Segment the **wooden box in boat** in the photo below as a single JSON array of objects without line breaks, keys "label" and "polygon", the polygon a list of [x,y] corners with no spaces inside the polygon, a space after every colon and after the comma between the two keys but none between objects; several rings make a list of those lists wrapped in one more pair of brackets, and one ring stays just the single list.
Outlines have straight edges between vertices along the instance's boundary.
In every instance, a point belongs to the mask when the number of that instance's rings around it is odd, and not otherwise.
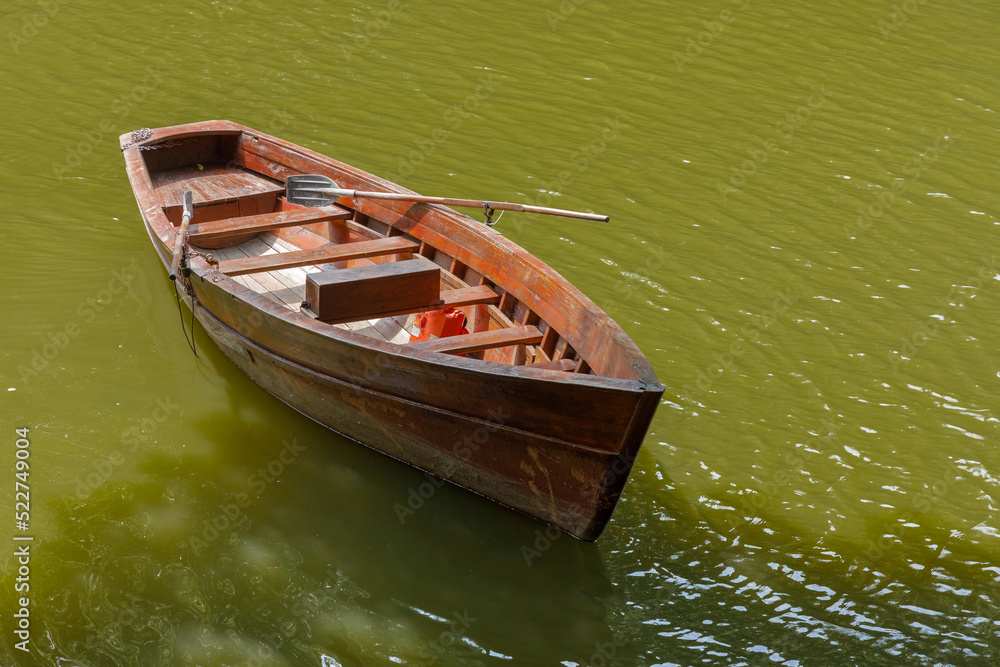
[{"label": "wooden box in boat", "polygon": [[[129,178],[150,238],[165,267],[172,260],[184,191],[194,193],[194,217],[188,231],[192,252],[181,286],[200,324],[233,362],[277,398],[341,434],[586,540],[595,540],[610,519],[664,389],[644,356],[616,323],[551,268],[493,230],[446,207],[397,201],[343,198],[324,208],[303,208],[284,200],[286,177],[309,172],[329,176],[346,189],[410,193],[399,186],[315,152],[228,121],[209,121],[128,134],[120,137]],[[440,268],[439,290],[389,307],[367,298],[364,280],[337,293],[340,300],[356,295],[355,308],[320,320],[304,303],[308,276],[318,273],[394,263],[417,257]],[[409,328],[418,314],[448,307],[464,312],[468,333],[410,343]]]},{"label": "wooden box in boat", "polygon": [[429,305],[440,306],[441,268],[423,256],[413,259],[349,268],[333,269],[307,275],[305,296],[309,309],[320,320],[326,322],[381,318],[397,313],[413,312]]}]

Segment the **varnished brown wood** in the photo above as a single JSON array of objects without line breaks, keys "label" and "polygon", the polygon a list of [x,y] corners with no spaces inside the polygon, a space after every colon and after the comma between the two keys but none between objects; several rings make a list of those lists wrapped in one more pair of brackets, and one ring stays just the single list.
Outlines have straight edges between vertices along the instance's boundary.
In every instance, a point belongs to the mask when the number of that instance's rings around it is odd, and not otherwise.
[{"label": "varnished brown wood", "polygon": [[210,165],[199,168],[195,165],[180,167],[156,173],[154,186],[165,207],[181,206],[184,191],[191,190],[196,208],[205,204],[238,199],[242,197],[264,194],[276,195],[284,192],[284,186],[280,183],[253,172],[223,165]]},{"label": "varnished brown wood", "polygon": [[345,224],[348,230],[358,238],[377,239],[384,237],[364,225],[352,220],[345,220]]},{"label": "varnished brown wood", "polygon": [[350,211],[338,208],[320,208],[273,212],[243,217],[238,217],[194,224],[189,229],[191,243],[197,245],[203,241],[244,234],[250,232],[257,233],[292,226],[297,226],[345,218],[350,215]]},{"label": "varnished brown wood", "polygon": [[504,292],[498,307],[501,312],[512,321],[516,304],[516,298],[508,292]]},{"label": "varnished brown wood", "polygon": [[441,292],[442,302],[442,307],[461,308],[469,306],[492,305],[498,304],[500,298],[493,290],[486,286],[474,286],[476,287],[460,288]]},{"label": "varnished brown wood", "polygon": [[541,341],[542,333],[534,326],[519,327],[472,333],[432,340],[410,343],[409,346],[428,352],[436,352],[454,354],[459,354],[515,345],[535,344]]},{"label": "varnished brown wood", "polygon": [[[447,308],[460,308],[495,304],[499,302],[499,296],[489,288],[485,286],[459,288],[440,292],[440,302],[435,304],[427,304],[416,307],[411,307],[389,312],[374,313],[371,317],[364,317],[360,319],[371,319],[375,316],[386,318]],[[357,319],[347,319],[340,316],[322,321],[332,324],[348,323]],[[314,315],[310,309],[309,314]]]},{"label": "varnished brown wood", "polygon": [[560,359],[552,361],[530,364],[530,368],[537,369],[563,371],[574,371],[577,367],[577,363],[569,359]]},{"label": "varnished brown wood", "polygon": [[[440,268],[423,257],[399,262],[325,271],[306,276],[306,299],[309,308],[319,320],[326,322],[349,322],[386,316],[397,313],[439,306],[442,301],[440,295]],[[398,240],[386,238],[384,242],[391,244]]]},{"label": "varnished brown wood", "polygon": [[305,266],[344,261],[393,254],[415,252],[417,245],[405,239],[395,238],[385,238],[344,244],[331,244],[308,250],[272,254],[242,259],[227,260],[219,263],[219,271],[230,276],[235,276]]},{"label": "varnished brown wood", "polygon": [[[444,212],[439,208],[402,202],[354,200],[351,204],[355,209],[409,231],[419,231],[422,240],[445,251],[468,266],[512,289],[519,298],[528,298],[544,320],[567,335],[581,336],[584,342],[575,345],[589,361],[597,374],[635,379],[655,376],[648,363],[630,340],[609,320],[593,321],[594,305],[577,292],[568,291],[571,287],[553,271],[525,252],[500,238],[483,239],[491,233],[481,225],[454,224],[459,215]],[[332,177],[344,186],[373,187],[388,187],[385,181],[338,162],[272,137],[253,132],[245,132],[239,143],[248,160],[257,157],[256,166],[278,176],[293,173],[321,173]],[[583,322],[589,322],[602,335],[590,336],[578,326]],[[409,192],[395,185],[396,191]]]},{"label": "varnished brown wood", "polygon": [[556,342],[559,338],[558,333],[555,329],[550,326],[545,330],[545,334],[541,343],[540,348],[549,359],[554,359],[554,350]]},{"label": "varnished brown wood", "polygon": [[[224,274],[198,254],[190,257],[191,278],[181,286],[197,305],[194,315],[227,356],[252,379],[295,409],[351,438],[589,541],[595,539],[609,520],[664,391],[647,359],[616,323],[550,267],[493,230],[443,206],[412,202],[340,199],[351,216],[339,233],[326,223],[280,227],[271,232],[301,253],[325,246],[351,246],[385,236],[410,241],[442,269],[440,304],[478,286],[509,295],[509,317],[502,312],[494,295],[488,303],[466,306],[476,335],[507,345],[458,356],[422,349],[420,344],[395,344],[365,333],[374,326],[343,327],[312,319],[276,291],[287,290],[276,271],[236,278]],[[121,137],[128,174],[143,219],[162,264],[167,266],[179,219],[163,185],[186,183],[207,197],[197,207],[192,229],[212,216],[219,219],[294,210],[278,195],[286,177],[293,174],[320,173],[353,190],[410,193],[407,189],[321,154],[228,121],[209,121],[155,130],[140,145]],[[347,260],[355,266],[391,260],[397,254]],[[459,336],[432,342],[439,345],[466,345],[470,339]],[[391,335],[402,323],[382,317],[381,330]],[[522,339],[513,330],[533,325],[538,333]],[[219,237],[216,243],[240,243],[239,235]],[[234,182],[203,180],[223,174]],[[565,371],[545,370],[547,363]],[[265,191],[250,195],[256,184]]]},{"label": "varnished brown wood", "polygon": [[189,232],[189,225],[193,215],[193,210],[192,195],[191,191],[185,191],[183,198],[183,212],[181,224],[174,242],[172,249],[173,256],[169,268],[168,275],[171,281],[176,280],[182,258],[183,258],[185,245],[187,241]]}]

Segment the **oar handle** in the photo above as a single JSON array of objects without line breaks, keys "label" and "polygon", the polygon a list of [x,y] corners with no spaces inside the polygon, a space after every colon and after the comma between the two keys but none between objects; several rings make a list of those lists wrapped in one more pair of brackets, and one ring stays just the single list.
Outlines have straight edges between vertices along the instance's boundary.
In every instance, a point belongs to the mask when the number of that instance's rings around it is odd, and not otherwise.
[{"label": "oar handle", "polygon": [[478,208],[488,207],[495,210],[505,210],[553,215],[571,218],[602,222],[609,222],[609,216],[544,207],[505,202],[496,202],[480,200],[459,199],[395,193],[361,191],[335,188],[310,188],[310,191],[339,197],[377,199],[439,204],[447,206],[452,206]]},{"label": "oar handle", "polygon": [[177,277],[184,247],[187,241],[188,233],[188,227],[193,216],[193,196],[191,191],[186,191],[184,195],[183,206],[183,212],[181,225],[174,242],[173,249],[173,255],[169,272],[169,279],[174,282]]}]

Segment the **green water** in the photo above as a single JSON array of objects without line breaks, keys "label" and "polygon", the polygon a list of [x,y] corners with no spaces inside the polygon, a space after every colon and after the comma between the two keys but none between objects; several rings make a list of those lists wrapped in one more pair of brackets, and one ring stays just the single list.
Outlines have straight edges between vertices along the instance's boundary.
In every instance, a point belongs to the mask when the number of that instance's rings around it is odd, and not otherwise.
[{"label": "green water", "polygon": [[[0,337],[0,454],[3,458],[0,663],[21,665],[868,665],[995,664],[1000,658],[1000,463],[997,404],[1000,393],[997,128],[1000,7],[992,3],[625,2],[319,4],[300,0],[166,3],[12,0],[0,17],[0,161]],[[225,117],[321,151],[427,194],[526,201],[611,214],[611,225],[507,215],[496,228],[549,263],[611,313],[644,350],[668,389],[612,524],[596,545],[545,536],[537,524],[454,488],[439,488],[402,524],[394,508],[420,496],[423,475],[326,432],[258,389],[201,336],[198,359],[186,349],[171,290],[141,225],[116,143],[120,132]],[[14,528],[16,428],[29,427],[30,529]],[[30,536],[29,653],[16,648],[19,601],[15,535]]]}]

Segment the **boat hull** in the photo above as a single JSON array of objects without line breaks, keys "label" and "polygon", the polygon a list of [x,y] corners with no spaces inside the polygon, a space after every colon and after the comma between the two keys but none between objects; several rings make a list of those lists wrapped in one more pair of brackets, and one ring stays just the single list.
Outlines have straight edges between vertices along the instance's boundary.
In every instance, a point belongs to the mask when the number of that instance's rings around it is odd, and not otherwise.
[{"label": "boat hull", "polygon": [[[386,356],[371,356],[352,345],[324,345],[326,368],[359,368],[360,377],[317,370],[271,351],[225,323],[204,307],[195,289],[194,310],[200,324],[230,360],[260,386],[291,407],[340,434],[415,467],[557,527],[583,540],[595,541],[610,518],[630,472],[638,447],[625,451],[610,451],[574,443],[529,430],[516,401],[506,400],[502,377],[486,381],[495,401],[462,400],[477,388],[459,374],[441,374],[441,368],[425,370],[424,384],[455,388],[452,407],[418,401],[420,392],[399,392],[400,377],[408,383],[419,383],[420,375],[407,372]],[[659,399],[659,391],[634,392],[630,428],[642,439]],[[548,432],[561,422],[582,431],[578,404],[557,394],[551,402],[562,406],[561,411],[547,410]],[[583,402],[595,405],[608,396],[604,389]],[[551,392],[560,393],[558,383],[552,383]],[[489,405],[479,412],[470,408],[478,405]],[[261,323],[253,338],[260,339]]]},{"label": "boat hull", "polygon": [[[551,269],[499,235],[448,209],[357,200],[348,202],[358,221],[378,221],[370,229],[387,229],[414,239],[452,259],[445,266],[464,266],[526,310],[548,333],[559,333],[567,344],[560,353],[581,355],[575,372],[456,356],[388,342],[326,324],[293,307],[272,301],[198,256],[192,258],[179,286],[194,314],[216,344],[250,378],[286,404],[344,436],[586,540],[596,540],[611,517],[664,390],[639,350],[610,318]],[[149,172],[149,161],[171,169],[182,161],[163,147],[144,157],[140,151],[217,135],[225,138],[239,160],[239,169],[253,169],[279,180],[293,173],[325,173],[352,187],[398,188],[373,176],[288,143],[222,120],[156,130],[149,146],[134,147],[128,135],[121,138],[129,174],[143,220],[162,264],[167,267],[173,254],[177,221],[169,219]],[[295,231],[296,242],[330,243],[308,231]],[[190,178],[197,185],[201,164]]]},{"label": "boat hull", "polygon": [[[289,406],[342,435],[455,484],[555,526],[583,540],[592,541],[599,536],[610,517],[630,471],[636,452],[611,452],[585,447],[512,427],[515,408],[499,406],[479,415],[464,414],[465,405],[451,411],[385,392],[375,381],[363,386],[313,370],[270,352],[226,325],[196,302],[195,312],[201,325],[226,356],[256,383]],[[660,396],[654,392],[635,397],[641,402],[655,406]],[[644,433],[649,423],[635,423],[634,428]],[[374,371],[368,380],[378,380]],[[401,509],[401,521],[408,514]]]}]

